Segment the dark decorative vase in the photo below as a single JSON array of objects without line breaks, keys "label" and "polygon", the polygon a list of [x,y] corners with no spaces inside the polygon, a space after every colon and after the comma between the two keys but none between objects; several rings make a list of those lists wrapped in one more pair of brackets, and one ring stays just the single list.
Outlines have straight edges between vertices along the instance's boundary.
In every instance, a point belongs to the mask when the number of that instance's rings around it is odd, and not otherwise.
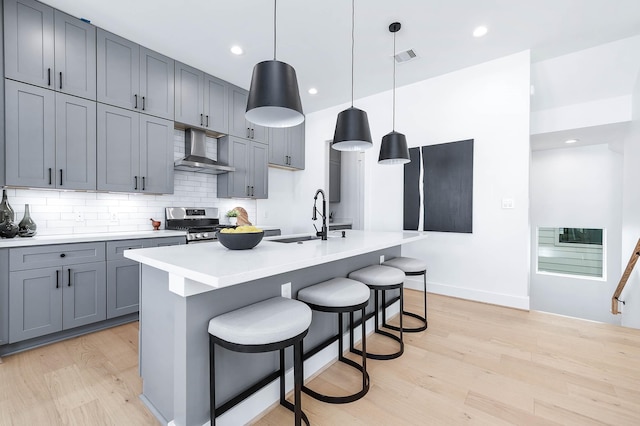
[{"label": "dark decorative vase", "polygon": [[31,219],[30,213],[29,204],[25,204],[25,211],[23,219],[20,222],[18,226],[19,228],[18,234],[22,237],[30,237],[35,235],[37,227],[36,223]]},{"label": "dark decorative vase", "polygon": [[0,203],[0,222],[3,222],[5,216],[7,217],[9,222],[14,222],[15,218],[14,211],[8,202],[7,197],[6,189],[3,189],[2,201]]},{"label": "dark decorative vase", "polygon": [[10,221],[4,212],[0,212],[3,219],[0,223],[0,238],[14,238],[18,233],[18,225]]}]

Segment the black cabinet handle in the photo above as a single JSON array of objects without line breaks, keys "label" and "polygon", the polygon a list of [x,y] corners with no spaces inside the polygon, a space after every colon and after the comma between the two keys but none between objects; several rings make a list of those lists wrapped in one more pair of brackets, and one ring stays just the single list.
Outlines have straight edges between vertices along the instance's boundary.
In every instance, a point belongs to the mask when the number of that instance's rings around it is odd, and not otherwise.
[{"label": "black cabinet handle", "polygon": [[134,109],[137,109],[138,107],[138,96],[139,95],[135,94],[134,95],[135,100]]},{"label": "black cabinet handle", "polygon": [[61,169],[59,170],[60,174],[60,186],[63,186],[63,169]]},{"label": "black cabinet handle", "polygon": [[56,288],[59,288],[59,270],[56,270]]},{"label": "black cabinet handle", "polygon": [[145,176],[143,176],[142,179],[142,190],[144,191],[146,186],[145,182],[146,180]]},{"label": "black cabinet handle", "polygon": [[200,124],[202,126],[204,125],[203,118],[203,114],[200,114],[200,119],[201,117]]},{"label": "black cabinet handle", "polygon": [[145,108],[145,96],[143,96],[142,99],[142,109],[144,112]]},{"label": "black cabinet handle", "polygon": [[69,267],[68,272],[68,287],[71,287],[71,278],[72,272],[71,274],[71,270]]},{"label": "black cabinet handle", "polygon": [[247,196],[250,196],[250,186],[247,186],[246,193]]},{"label": "black cabinet handle", "polygon": [[254,186],[251,186],[251,194],[249,195],[254,196]]},{"label": "black cabinet handle", "polygon": [[52,85],[51,84],[51,70],[49,67],[47,72],[48,74],[48,86]]},{"label": "black cabinet handle", "polygon": [[134,177],[135,181],[135,185],[134,190],[138,190],[138,176],[136,176]]},{"label": "black cabinet handle", "polygon": [[254,134],[254,130],[252,127],[251,132],[251,139],[254,139],[255,138]]},{"label": "black cabinet handle", "polygon": [[59,80],[60,78],[59,85],[59,89],[62,90],[62,72],[60,72],[59,75]]},{"label": "black cabinet handle", "polygon": [[49,185],[53,184],[52,183],[52,168],[50,168],[48,169],[49,175]]},{"label": "black cabinet handle", "polygon": [[209,117],[210,116],[206,115],[206,127],[209,127]]},{"label": "black cabinet handle", "polygon": [[65,258],[66,256],[66,254],[65,253],[61,253],[60,256],[61,258]]},{"label": "black cabinet handle", "polygon": [[250,138],[251,133],[250,132],[250,128],[247,128],[247,138]]}]

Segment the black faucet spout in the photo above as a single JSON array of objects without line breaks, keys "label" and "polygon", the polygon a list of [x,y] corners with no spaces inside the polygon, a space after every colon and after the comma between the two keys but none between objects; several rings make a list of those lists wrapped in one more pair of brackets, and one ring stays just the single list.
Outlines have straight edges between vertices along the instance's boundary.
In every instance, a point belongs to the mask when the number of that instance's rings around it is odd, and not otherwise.
[{"label": "black faucet spout", "polygon": [[[317,216],[316,213],[320,213],[322,219],[322,226],[321,231],[316,232],[316,236],[320,236],[322,240],[327,240],[328,229],[326,223],[326,200],[324,191],[322,189],[318,189],[314,196],[314,203],[312,220],[317,220]],[[322,195],[322,211],[321,214],[318,210],[316,204],[318,197],[318,195]]]}]

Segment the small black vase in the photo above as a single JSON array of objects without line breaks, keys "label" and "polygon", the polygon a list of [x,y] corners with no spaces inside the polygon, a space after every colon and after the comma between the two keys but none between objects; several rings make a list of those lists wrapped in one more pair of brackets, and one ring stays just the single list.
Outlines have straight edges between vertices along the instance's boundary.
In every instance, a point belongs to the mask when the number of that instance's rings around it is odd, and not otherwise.
[{"label": "small black vase", "polygon": [[37,227],[36,223],[31,219],[30,213],[29,204],[25,204],[25,211],[23,219],[20,222],[18,226],[19,228],[18,234],[22,237],[30,237],[35,235]]},{"label": "small black vase", "polygon": [[0,223],[0,238],[14,238],[18,233],[18,225],[10,221],[6,215],[2,213],[3,219]]}]

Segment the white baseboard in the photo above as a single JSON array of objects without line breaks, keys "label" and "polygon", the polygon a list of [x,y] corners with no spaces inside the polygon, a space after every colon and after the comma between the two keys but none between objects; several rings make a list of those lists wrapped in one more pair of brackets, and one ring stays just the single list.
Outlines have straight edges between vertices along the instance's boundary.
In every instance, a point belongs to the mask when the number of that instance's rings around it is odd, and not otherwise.
[{"label": "white baseboard", "polygon": [[[279,403],[279,397],[280,388],[279,381],[275,380],[231,409],[221,416],[216,419],[216,424],[220,426],[232,426],[249,423],[261,415],[275,404]],[[335,342],[304,362],[305,380],[332,363],[337,359],[338,346],[338,342]],[[293,390],[293,367],[285,373],[285,388],[287,393]],[[386,309],[387,318],[391,318],[399,312],[399,303],[397,302]],[[374,318],[370,318],[366,323],[366,329],[369,334],[373,332],[374,326]],[[354,331],[354,343],[360,342],[361,330],[359,325]],[[342,335],[343,341],[344,348],[349,348],[349,335],[348,332]],[[174,421],[170,421],[167,426],[175,426]],[[202,426],[210,426],[209,420]]]},{"label": "white baseboard", "polygon": [[[492,304],[519,309],[530,310],[530,300],[528,296],[524,297],[495,293],[473,289],[442,284],[427,281],[427,292],[464,299]],[[423,276],[410,276],[405,278],[405,288],[423,291]]]}]

